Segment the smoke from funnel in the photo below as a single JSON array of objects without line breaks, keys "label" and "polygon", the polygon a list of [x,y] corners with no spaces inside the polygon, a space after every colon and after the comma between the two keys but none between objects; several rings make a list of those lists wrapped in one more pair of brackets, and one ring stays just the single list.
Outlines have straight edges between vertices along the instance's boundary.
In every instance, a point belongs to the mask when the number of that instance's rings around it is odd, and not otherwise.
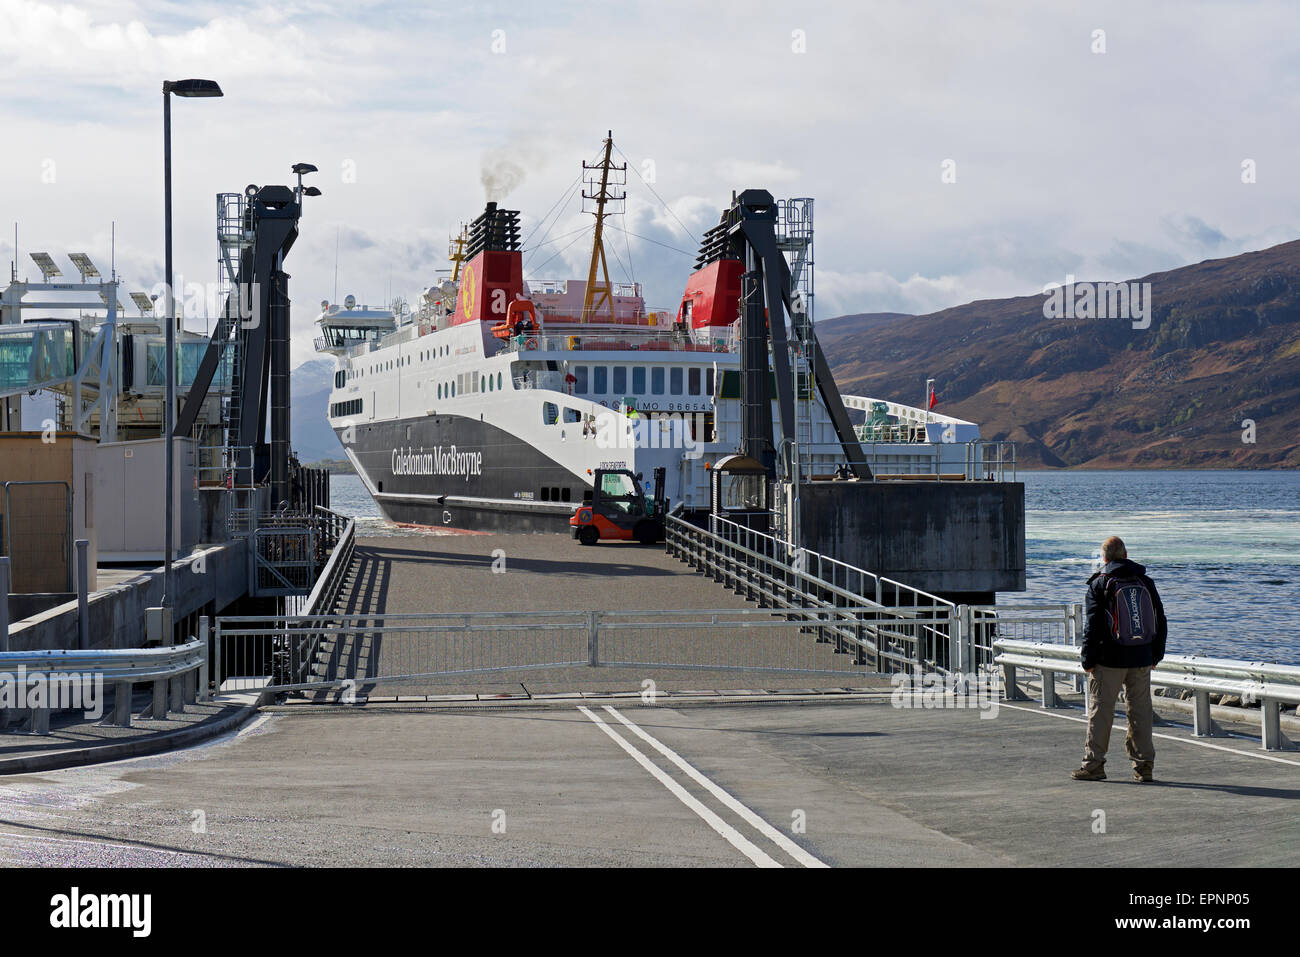
[{"label": "smoke from funnel", "polygon": [[486,200],[490,202],[501,202],[522,183],[526,175],[524,168],[517,163],[504,157],[484,157],[480,177],[484,188]]}]

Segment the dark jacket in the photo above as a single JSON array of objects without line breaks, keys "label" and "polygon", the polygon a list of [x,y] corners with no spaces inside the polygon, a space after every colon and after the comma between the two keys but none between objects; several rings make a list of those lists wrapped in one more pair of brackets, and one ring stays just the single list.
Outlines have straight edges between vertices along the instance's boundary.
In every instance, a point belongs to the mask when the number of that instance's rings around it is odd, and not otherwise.
[{"label": "dark jacket", "polygon": [[[1148,577],[1144,566],[1126,559],[1121,559],[1107,565],[1098,573],[1089,578],[1084,605],[1085,626],[1081,654],[1083,667],[1087,669],[1099,665],[1120,668],[1151,666],[1158,664],[1164,656],[1167,636],[1167,621],[1162,603],[1152,579]],[[1102,575],[1117,579],[1137,578],[1144,584],[1150,593],[1157,621],[1157,633],[1149,645],[1123,646],[1114,639],[1108,620]]]}]

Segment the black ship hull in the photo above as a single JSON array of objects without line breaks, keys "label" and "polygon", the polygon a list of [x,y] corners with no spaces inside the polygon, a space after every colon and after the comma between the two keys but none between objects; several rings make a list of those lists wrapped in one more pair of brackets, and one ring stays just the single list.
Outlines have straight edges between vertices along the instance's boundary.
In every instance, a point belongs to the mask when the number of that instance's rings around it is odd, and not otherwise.
[{"label": "black ship hull", "polygon": [[476,419],[443,414],[359,425],[335,431],[364,473],[362,477],[384,516],[395,523],[471,530],[552,532],[569,530],[568,520],[591,485],[519,436]]}]

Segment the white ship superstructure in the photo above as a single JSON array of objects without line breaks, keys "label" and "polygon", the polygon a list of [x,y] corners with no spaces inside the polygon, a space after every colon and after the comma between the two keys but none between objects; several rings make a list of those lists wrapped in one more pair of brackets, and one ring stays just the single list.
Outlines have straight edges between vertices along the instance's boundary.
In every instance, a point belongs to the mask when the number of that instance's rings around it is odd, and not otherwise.
[{"label": "white ship superstructure", "polygon": [[[693,512],[708,510],[712,463],[737,452],[741,442],[741,362],[738,320],[742,263],[728,258],[708,263],[692,274],[677,309],[647,310],[639,284],[610,284],[599,243],[600,214],[591,272],[586,280],[523,280],[517,214],[488,202],[486,210],[452,246],[453,277],[422,292],[417,308],[368,309],[349,297],[342,305],[323,303],[317,348],[337,357],[329,417],[349,459],[386,516],[395,522],[468,528],[564,529],[598,468],[626,469],[649,478],[657,466],[666,468],[666,494],[673,508]],[[848,396],[848,405],[876,415],[871,455],[893,471],[960,471],[976,426],[918,410]],[[844,450],[812,378],[812,363],[792,350],[800,469],[803,476],[831,476],[844,462]],[[782,205],[793,271],[811,309],[811,200],[790,200]],[[911,414],[942,428],[931,436]],[[894,433],[878,433],[882,422],[900,426]]]}]

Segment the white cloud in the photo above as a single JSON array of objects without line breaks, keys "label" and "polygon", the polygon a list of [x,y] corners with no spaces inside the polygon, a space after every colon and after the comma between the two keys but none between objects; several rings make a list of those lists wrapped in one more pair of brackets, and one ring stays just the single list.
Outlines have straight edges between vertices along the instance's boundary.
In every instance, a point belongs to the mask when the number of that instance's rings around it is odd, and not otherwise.
[{"label": "white cloud", "polygon": [[[292,162],[313,161],[323,195],[308,207],[290,260],[297,359],[308,358],[314,305],[333,292],[336,233],[367,241],[340,243],[339,287],[375,304],[389,287],[409,297],[436,278],[448,235],[482,209],[482,157],[505,153],[525,172],[508,201],[524,211],[526,235],[594,155],[607,128],[636,172],[652,165],[656,198],[630,171],[628,214],[616,246],[657,306],[676,302],[691,265],[696,238],[713,223],[735,187],[817,198],[817,312],[927,311],[979,297],[1032,293],[1067,273],[1123,278],[1295,237],[1300,211],[1289,177],[1300,133],[1275,118],[1295,112],[1300,52],[1289,1],[1261,0],[1245,7],[1160,0],[1140,5],[1104,0],[1079,11],[1005,0],[965,4],[728,2],[706,5],[670,0],[601,7],[565,2],[529,5],[213,2],[0,0],[0,114],[7,142],[0,158],[0,219],[21,221],[22,249],[85,250],[106,263],[108,224],[117,221],[119,261],[135,285],[151,287],[161,263],[160,83],[165,78],[208,75],[222,82],[226,98],[174,105],[176,258],[179,273],[215,279],[214,193],[288,180]],[[579,240],[546,268],[583,272],[589,247]],[[574,201],[552,234],[587,224]],[[1108,53],[1090,54],[1091,31],[1107,29]],[[1243,158],[1258,162],[1258,183],[1239,182]],[[956,161],[957,183],[942,184],[940,163]],[[791,49],[795,29],[805,32],[806,54]],[[491,51],[495,30],[504,31],[505,54]]]}]

